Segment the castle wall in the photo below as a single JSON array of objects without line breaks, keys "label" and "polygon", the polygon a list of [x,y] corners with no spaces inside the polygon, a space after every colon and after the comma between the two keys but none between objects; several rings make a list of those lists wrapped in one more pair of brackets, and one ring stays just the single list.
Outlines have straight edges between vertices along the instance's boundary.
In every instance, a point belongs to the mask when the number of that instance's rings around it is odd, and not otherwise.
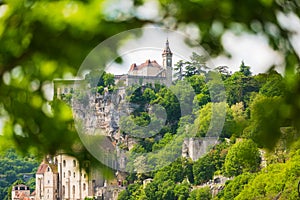
[{"label": "castle wall", "polygon": [[162,85],[166,85],[166,78],[164,77],[156,77],[140,76],[128,76],[127,81],[127,86],[138,85],[146,85],[148,82],[148,84],[152,84],[153,85],[157,83]]}]

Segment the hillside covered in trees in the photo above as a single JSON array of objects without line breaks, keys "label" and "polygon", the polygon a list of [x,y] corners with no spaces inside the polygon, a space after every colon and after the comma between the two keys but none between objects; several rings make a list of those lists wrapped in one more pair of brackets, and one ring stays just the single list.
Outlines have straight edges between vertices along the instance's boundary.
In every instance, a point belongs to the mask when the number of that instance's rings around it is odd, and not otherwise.
[{"label": "hillside covered in trees", "polygon": [[[192,114],[181,118],[176,98],[171,98],[167,88],[148,85],[147,87],[142,87],[130,96],[131,101],[139,104],[131,118],[141,125],[149,123],[149,118],[145,111],[149,104],[158,103],[169,109],[166,124],[159,133],[162,139],[158,140],[153,137],[141,139],[130,152],[135,153],[145,153],[155,151],[166,146],[185,130],[199,137],[205,137],[211,127],[212,108],[216,109],[218,104],[226,104],[226,116],[223,128],[217,145],[211,148],[209,152],[196,161],[185,158],[178,158],[172,164],[148,173],[131,173],[127,178],[128,188],[119,195],[119,199],[229,199],[299,199],[297,188],[300,175],[299,148],[300,143],[299,136],[288,117],[281,117],[283,112],[288,112],[285,108],[285,94],[289,91],[286,87],[286,80],[280,74],[273,70],[262,74],[252,75],[250,67],[242,63],[239,71],[232,74],[227,71],[226,67],[216,68],[222,77],[227,98],[226,102],[211,101],[209,89],[213,84],[220,84],[210,77],[215,73],[192,67],[191,62],[184,63],[182,61],[177,63],[178,69],[181,73],[175,84],[180,84],[181,80],[186,80],[192,85],[196,95],[193,101],[196,106]],[[132,163],[132,167],[136,166],[145,167],[145,163],[151,165],[151,161],[160,159],[162,163],[166,157],[173,156],[174,148],[154,155]],[[206,183],[213,181],[214,176],[228,177],[229,179],[218,193],[213,195],[212,191]],[[143,181],[150,178],[151,182],[145,185]],[[192,57],[192,61],[196,61],[197,57]],[[123,123],[130,123],[127,118]],[[187,98],[189,92],[185,90]],[[180,70],[180,66],[186,70]],[[136,135],[143,134],[137,132]]]},{"label": "hillside covered in trees", "polygon": [[39,165],[39,159],[31,155],[22,155],[18,154],[15,150],[11,149],[5,152],[1,152],[0,157],[0,199],[5,200],[11,200],[11,188],[13,184],[20,183],[26,183],[29,187],[32,192],[35,188],[35,174]]}]

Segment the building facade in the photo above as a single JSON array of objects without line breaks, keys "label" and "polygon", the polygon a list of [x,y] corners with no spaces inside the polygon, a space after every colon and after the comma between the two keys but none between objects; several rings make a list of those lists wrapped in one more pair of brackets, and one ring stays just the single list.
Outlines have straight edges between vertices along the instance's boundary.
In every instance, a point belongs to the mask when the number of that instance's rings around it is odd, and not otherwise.
[{"label": "building facade", "polygon": [[44,160],[40,165],[36,174],[36,183],[35,200],[84,200],[84,198],[90,196],[94,196],[94,192],[95,188],[103,186],[104,181],[101,175],[92,172],[89,174],[82,168],[81,168],[77,159],[71,156],[64,154],[59,154],[53,158],[49,158]]},{"label": "building facade", "polygon": [[53,164],[48,163],[44,161],[39,167],[37,172],[36,175],[36,200],[50,200],[57,199],[58,197],[58,175],[57,166]]},{"label": "building facade", "polygon": [[132,64],[129,69],[128,74],[124,75],[119,75],[115,76],[115,80],[116,82],[123,81],[125,86],[137,85],[154,84],[159,84],[169,86],[172,84],[172,58],[173,54],[170,49],[168,40],[167,39],[162,55],[163,61],[162,66],[158,64],[156,60],[152,60],[148,59],[143,63],[139,65],[135,63]]},{"label": "building facade", "polygon": [[11,196],[12,200],[33,200],[34,198],[35,197],[31,196],[30,189],[27,185],[21,184],[17,184],[19,185],[14,185],[12,188]]}]

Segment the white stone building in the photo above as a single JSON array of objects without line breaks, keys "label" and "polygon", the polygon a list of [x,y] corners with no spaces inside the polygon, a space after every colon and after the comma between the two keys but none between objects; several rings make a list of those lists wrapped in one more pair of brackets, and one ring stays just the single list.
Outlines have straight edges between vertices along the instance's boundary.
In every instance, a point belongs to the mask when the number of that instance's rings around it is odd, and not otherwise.
[{"label": "white stone building", "polygon": [[58,183],[58,175],[57,166],[53,164],[48,163],[44,161],[42,161],[44,162],[40,165],[36,174],[36,200],[50,200],[57,199],[58,197],[58,187],[57,189]]},{"label": "white stone building", "polygon": [[[101,174],[91,170],[89,175],[83,168],[81,168],[77,159],[71,156],[64,154],[60,154],[51,159],[45,159],[40,165],[36,174],[36,193],[35,200],[82,200],[86,197],[95,195],[95,188],[103,186],[104,180]],[[84,165],[89,165],[86,163],[81,163]],[[90,166],[83,166],[88,167]]]}]

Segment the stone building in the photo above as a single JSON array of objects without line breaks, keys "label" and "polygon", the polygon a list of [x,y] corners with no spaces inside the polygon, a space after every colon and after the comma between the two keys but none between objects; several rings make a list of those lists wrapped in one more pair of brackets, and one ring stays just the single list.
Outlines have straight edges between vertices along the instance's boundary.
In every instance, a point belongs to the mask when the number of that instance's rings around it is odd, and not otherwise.
[{"label": "stone building", "polygon": [[21,184],[17,184],[19,185],[14,185],[12,188],[11,196],[12,200],[32,200],[35,199],[31,196],[30,192],[30,188],[27,185]]},{"label": "stone building", "polygon": [[149,59],[145,62],[139,65],[135,63],[132,64],[129,69],[128,74],[124,75],[119,75],[115,76],[115,78],[116,82],[123,81],[125,86],[130,86],[135,84],[140,85],[144,85],[148,83],[153,84],[157,83],[160,84],[164,85],[169,86],[172,84],[172,55],[173,55],[170,49],[168,40],[167,39],[162,55],[163,61],[162,66],[158,64],[156,60],[152,60],[152,61]]},{"label": "stone building", "polygon": [[71,156],[64,154],[58,154],[53,158],[49,158],[44,160],[40,165],[36,174],[36,192],[35,199],[38,200],[84,200],[85,197],[91,196],[95,196],[95,191],[97,187],[103,187],[104,183],[104,180],[101,173],[94,170],[90,169],[88,162],[82,163],[88,167],[90,172],[89,174],[82,168],[81,168],[77,159]]},{"label": "stone building", "polygon": [[[156,60],[147,59],[144,63],[138,65],[134,63],[130,66],[127,74],[119,75],[115,75],[115,83],[123,82],[123,86],[130,86],[136,84],[141,85],[145,85],[146,83],[150,83],[154,84],[157,83],[168,86],[172,85],[172,59],[173,53],[172,53],[169,45],[169,41],[167,40],[164,48],[162,54],[163,61],[161,66]],[[54,80],[54,99],[61,99],[65,96],[73,93],[75,89],[87,89],[81,87],[87,86],[87,82],[85,80],[77,78],[78,79],[68,80],[58,79]]]},{"label": "stone building", "polygon": [[59,195],[58,192],[58,172],[57,167],[55,164],[51,164],[45,161],[43,161],[41,165],[40,165],[36,174],[36,200],[50,200],[57,199]]}]

